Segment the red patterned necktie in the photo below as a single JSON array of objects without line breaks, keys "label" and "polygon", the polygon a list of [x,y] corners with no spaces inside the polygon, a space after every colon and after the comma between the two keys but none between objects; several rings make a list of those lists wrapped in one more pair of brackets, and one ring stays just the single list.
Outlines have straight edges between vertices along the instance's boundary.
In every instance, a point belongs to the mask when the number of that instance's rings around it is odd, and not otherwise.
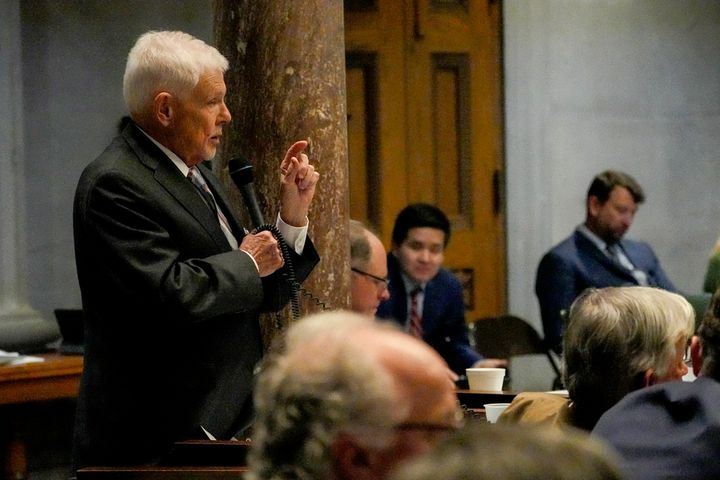
[{"label": "red patterned necktie", "polygon": [[422,320],[419,313],[419,295],[422,291],[422,289],[418,287],[411,291],[410,313],[409,316],[410,321],[409,324],[409,333],[418,338],[422,338]]}]

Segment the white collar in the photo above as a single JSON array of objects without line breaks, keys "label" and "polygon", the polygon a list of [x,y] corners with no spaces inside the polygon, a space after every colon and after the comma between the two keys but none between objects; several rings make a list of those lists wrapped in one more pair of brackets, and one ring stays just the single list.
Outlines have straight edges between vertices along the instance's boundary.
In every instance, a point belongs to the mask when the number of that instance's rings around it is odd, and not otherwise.
[{"label": "white collar", "polygon": [[147,133],[138,126],[138,129],[149,139],[164,152],[167,156],[179,170],[182,173],[183,177],[187,177],[190,169],[180,158],[180,157],[166,147],[160,143]]},{"label": "white collar", "polygon": [[608,244],[588,228],[585,224],[582,224],[577,227],[577,231],[578,231],[582,234],[589,240],[602,252],[606,252]]}]

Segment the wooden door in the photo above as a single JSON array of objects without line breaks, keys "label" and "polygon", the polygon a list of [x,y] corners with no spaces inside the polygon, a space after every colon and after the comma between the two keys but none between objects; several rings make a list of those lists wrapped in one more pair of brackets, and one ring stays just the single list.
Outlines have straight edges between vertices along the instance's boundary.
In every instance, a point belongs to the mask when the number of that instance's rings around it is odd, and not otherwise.
[{"label": "wooden door", "polygon": [[445,265],[457,274],[467,287],[468,320],[506,312],[506,293],[503,179],[503,128],[501,72],[501,3],[489,0],[345,0],[350,201],[351,216],[375,227],[388,247],[395,215],[408,203],[423,201],[437,205],[450,217],[453,230]]}]

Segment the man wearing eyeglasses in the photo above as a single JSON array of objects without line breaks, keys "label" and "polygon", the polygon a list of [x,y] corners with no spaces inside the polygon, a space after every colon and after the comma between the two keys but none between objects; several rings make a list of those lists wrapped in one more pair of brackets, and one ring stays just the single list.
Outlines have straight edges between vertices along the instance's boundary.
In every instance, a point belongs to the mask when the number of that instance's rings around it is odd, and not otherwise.
[{"label": "man wearing eyeglasses", "polygon": [[388,288],[386,252],[379,238],[366,228],[360,221],[350,220],[350,234],[351,268],[352,273],[351,282],[351,309],[356,312],[371,316],[375,316],[379,304],[383,301],[389,299],[390,295]]},{"label": "man wearing eyeglasses", "polygon": [[442,267],[445,249],[450,239],[450,224],[446,215],[438,208],[429,204],[417,203],[406,206],[397,216],[392,233],[392,250],[387,259],[390,298],[382,302],[378,308],[376,316],[392,320],[404,326],[409,333],[422,339],[438,351],[456,375],[464,375],[467,367],[494,367],[507,365],[504,359],[485,359],[470,346],[465,318],[464,302],[460,282],[450,271]]},{"label": "man wearing eyeglasses", "polygon": [[256,419],[248,460],[248,480],[384,480],[399,464],[428,451],[461,426],[462,416],[453,384],[447,374],[447,365],[435,351],[423,342],[404,333],[398,327],[387,322],[376,322],[369,316],[347,311],[330,311],[306,317],[293,324],[286,332],[284,350],[274,348],[258,378],[254,396]]}]

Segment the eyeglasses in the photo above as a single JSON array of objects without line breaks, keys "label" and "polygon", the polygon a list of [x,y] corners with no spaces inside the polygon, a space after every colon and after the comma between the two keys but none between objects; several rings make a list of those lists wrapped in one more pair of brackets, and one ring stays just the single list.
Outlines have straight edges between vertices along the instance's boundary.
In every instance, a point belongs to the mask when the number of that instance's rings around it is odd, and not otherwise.
[{"label": "eyeglasses", "polygon": [[414,422],[399,423],[392,428],[402,431],[419,430],[431,433],[451,433],[461,429],[462,424],[451,425],[449,424],[432,423]]},{"label": "eyeglasses", "polygon": [[375,282],[379,288],[382,287],[382,289],[388,288],[389,283],[389,279],[378,276],[353,267],[350,267],[352,271],[361,275],[365,276],[369,278]]},{"label": "eyeglasses", "polygon": [[402,431],[419,430],[431,433],[450,433],[458,430],[465,425],[466,411],[461,405],[453,413],[453,420],[441,423],[439,422],[404,422],[394,425],[393,429]]}]

